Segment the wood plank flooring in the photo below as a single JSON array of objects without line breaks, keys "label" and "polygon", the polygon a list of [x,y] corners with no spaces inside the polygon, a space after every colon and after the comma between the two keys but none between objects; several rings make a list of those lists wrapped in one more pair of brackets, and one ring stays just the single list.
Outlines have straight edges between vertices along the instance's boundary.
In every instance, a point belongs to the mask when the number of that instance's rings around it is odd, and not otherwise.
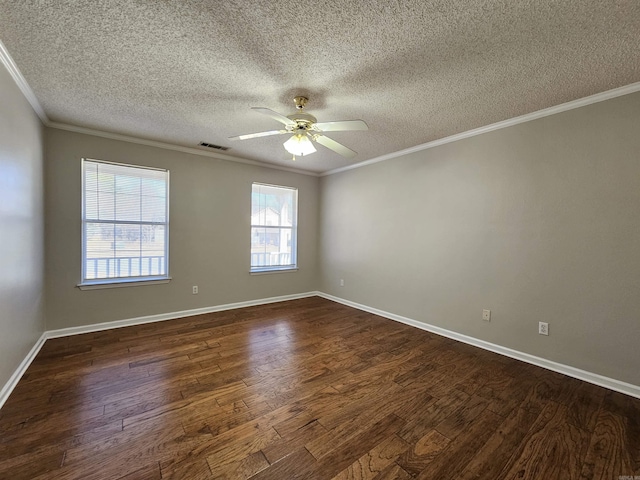
[{"label": "wood plank flooring", "polygon": [[0,412],[0,478],[23,479],[144,480],[167,479],[399,479],[520,480],[617,479],[640,474],[640,404],[639,400],[315,297],[70,337],[48,340]]}]

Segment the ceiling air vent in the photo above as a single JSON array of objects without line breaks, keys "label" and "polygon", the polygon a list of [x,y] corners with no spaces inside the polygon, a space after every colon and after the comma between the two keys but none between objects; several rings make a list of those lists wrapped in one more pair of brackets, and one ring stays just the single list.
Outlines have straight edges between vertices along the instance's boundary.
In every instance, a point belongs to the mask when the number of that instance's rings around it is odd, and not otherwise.
[{"label": "ceiling air vent", "polygon": [[225,151],[229,150],[229,147],[226,147],[218,145],[205,142],[200,142],[200,144],[198,145],[205,147],[218,150]]}]

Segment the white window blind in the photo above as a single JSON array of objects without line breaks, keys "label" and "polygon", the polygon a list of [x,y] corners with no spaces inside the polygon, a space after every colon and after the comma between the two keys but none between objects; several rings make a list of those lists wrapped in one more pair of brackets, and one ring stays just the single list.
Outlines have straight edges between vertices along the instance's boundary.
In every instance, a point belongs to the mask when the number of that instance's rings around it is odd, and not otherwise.
[{"label": "white window blind", "polygon": [[82,223],[83,239],[82,284],[115,283],[124,281],[168,279],[168,200],[169,172],[165,170],[123,165],[94,160],[83,159],[83,190],[82,205],[83,219]]},{"label": "white window blind", "polygon": [[297,263],[297,189],[293,188],[253,183],[251,201],[251,272],[277,270],[296,269]]}]

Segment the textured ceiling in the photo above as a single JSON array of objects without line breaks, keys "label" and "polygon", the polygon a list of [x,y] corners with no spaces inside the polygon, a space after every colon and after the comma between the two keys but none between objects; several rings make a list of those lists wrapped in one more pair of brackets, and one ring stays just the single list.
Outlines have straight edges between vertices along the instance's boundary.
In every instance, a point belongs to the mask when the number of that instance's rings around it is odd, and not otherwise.
[{"label": "textured ceiling", "polygon": [[[120,0],[0,0],[0,38],[36,95],[51,121],[193,147],[202,141],[231,147],[230,155],[318,172],[334,169],[624,85],[640,81],[640,1],[566,0],[504,0],[382,1],[326,0],[322,2],[233,0],[216,1]],[[318,145],[318,152],[293,162],[282,146],[285,135],[230,143],[228,136],[281,128],[278,123],[249,109],[260,105],[288,115],[294,111],[293,95],[304,94],[311,98],[307,110],[321,121],[363,119],[369,124],[369,132],[337,132],[329,135],[360,153],[349,161]]]}]

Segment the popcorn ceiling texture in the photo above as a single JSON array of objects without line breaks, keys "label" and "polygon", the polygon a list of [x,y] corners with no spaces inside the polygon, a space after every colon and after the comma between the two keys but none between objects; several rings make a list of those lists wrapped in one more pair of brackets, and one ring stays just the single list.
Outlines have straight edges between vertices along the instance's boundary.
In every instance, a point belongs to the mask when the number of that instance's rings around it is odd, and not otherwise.
[{"label": "popcorn ceiling texture", "polygon": [[[326,0],[322,2],[228,0],[224,1],[114,0],[88,1],[53,0],[0,0],[0,37],[52,121],[189,146],[203,141],[231,147],[230,155],[318,172],[337,168],[624,85],[640,81],[640,1],[618,1],[574,0],[517,0],[369,1]],[[307,110],[322,121],[362,118],[371,127],[369,132],[335,132],[329,136],[360,153],[349,161],[319,145],[316,153],[292,163],[282,146],[285,135],[230,143],[228,136],[278,128],[279,124],[248,109],[252,106],[264,106],[285,114],[294,112],[293,95],[306,94],[310,99]]]}]

